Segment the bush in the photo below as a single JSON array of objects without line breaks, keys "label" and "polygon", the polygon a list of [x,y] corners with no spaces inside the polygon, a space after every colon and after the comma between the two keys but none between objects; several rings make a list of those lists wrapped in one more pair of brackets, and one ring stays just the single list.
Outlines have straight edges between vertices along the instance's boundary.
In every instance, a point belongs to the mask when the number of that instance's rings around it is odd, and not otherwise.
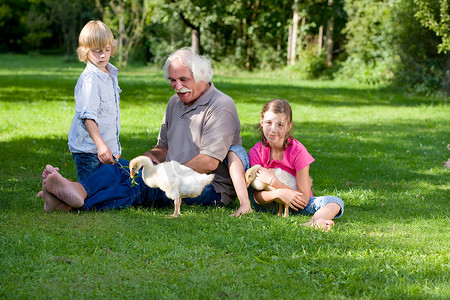
[{"label": "bush", "polygon": [[288,69],[297,73],[301,78],[308,79],[331,78],[333,73],[330,68],[327,67],[326,60],[326,52],[324,51],[319,55],[318,53],[317,44],[308,44],[306,48],[301,51],[299,60],[296,64],[292,66],[288,66]]},{"label": "bush", "polygon": [[348,57],[342,65],[342,69],[339,73],[339,77],[350,78],[366,83],[384,85],[393,85],[405,88],[410,91],[421,94],[432,94],[438,92],[448,94],[450,89],[450,75],[448,69],[450,63],[444,54],[438,54],[439,38],[432,32],[422,27],[419,21],[413,17],[418,8],[410,1],[392,1],[384,0],[368,3],[362,0],[346,1],[345,8],[349,18],[345,29],[348,39],[346,47]]}]

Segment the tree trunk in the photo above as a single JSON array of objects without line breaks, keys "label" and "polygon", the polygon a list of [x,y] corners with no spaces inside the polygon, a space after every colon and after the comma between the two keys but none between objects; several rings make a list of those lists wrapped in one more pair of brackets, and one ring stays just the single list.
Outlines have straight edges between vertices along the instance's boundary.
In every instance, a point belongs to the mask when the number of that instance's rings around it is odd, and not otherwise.
[{"label": "tree trunk", "polygon": [[[334,19],[333,10],[331,9],[330,8],[331,13],[327,22],[326,37],[327,58],[327,66],[330,67],[332,66],[333,43],[333,39]],[[328,0],[328,6],[331,8],[333,5],[333,0]]]},{"label": "tree trunk", "polygon": [[124,54],[123,47],[124,33],[125,29],[124,22],[123,9],[122,12],[119,17],[119,27],[118,46],[119,62],[119,66],[123,66],[123,65],[124,59],[123,61]]},{"label": "tree trunk", "polygon": [[199,30],[195,28],[192,28],[191,31],[191,46],[194,52],[198,54],[200,50],[199,48],[200,44]]},{"label": "tree trunk", "polygon": [[[191,28],[191,46],[194,52],[199,53],[200,53],[200,27],[195,25],[187,19],[186,18],[182,12],[178,12],[178,13],[184,24],[190,28]],[[171,2],[175,3],[174,1]]]},{"label": "tree trunk", "polygon": [[250,65],[249,46],[249,40],[247,26],[247,20],[244,18],[243,18],[241,23],[242,23],[242,35],[243,44],[244,44],[246,48],[245,55],[245,64],[246,70],[250,70]]},{"label": "tree trunk", "polygon": [[247,71],[251,71],[253,70],[253,66],[251,62],[251,58],[252,44],[252,39],[250,38],[248,38],[248,41],[246,51],[246,60],[245,64],[246,68]]},{"label": "tree trunk", "polygon": [[318,55],[320,56],[322,52],[323,42],[323,26],[322,24],[319,28],[318,45]]},{"label": "tree trunk", "polygon": [[292,27],[291,46],[290,61],[290,65],[294,65],[295,64],[296,56],[296,51],[298,24],[299,20],[298,7],[298,0],[294,0],[293,9],[293,23]]},{"label": "tree trunk", "polygon": [[289,26],[288,41],[287,58],[287,65],[290,65],[291,57],[292,41],[292,25]]},{"label": "tree trunk", "polygon": [[299,32],[298,43],[298,50],[299,56],[298,54],[299,60],[301,60],[301,54],[303,50],[304,38],[306,37],[305,30],[306,20],[306,16],[303,16],[301,19],[301,24]]}]

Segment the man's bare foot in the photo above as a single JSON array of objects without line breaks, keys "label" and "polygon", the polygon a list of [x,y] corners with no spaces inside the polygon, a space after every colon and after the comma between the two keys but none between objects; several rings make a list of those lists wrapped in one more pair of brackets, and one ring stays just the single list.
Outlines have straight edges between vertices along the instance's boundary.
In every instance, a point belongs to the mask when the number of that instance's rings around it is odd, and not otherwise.
[{"label": "man's bare foot", "polygon": [[[59,168],[58,167],[54,167],[50,165],[46,165],[46,166],[42,174],[43,182],[43,184],[48,175],[56,171],[57,172],[59,172]],[[40,198],[44,198],[44,196],[43,189],[36,194],[36,197]]]},{"label": "man's bare foot", "polygon": [[332,227],[334,225],[334,221],[330,220],[323,219],[319,219],[315,220],[311,219],[309,222],[300,224],[302,226],[310,226],[314,228],[315,229],[321,229],[324,231],[329,231]]},{"label": "man's bare foot", "polygon": [[70,206],[76,208],[82,207],[87,196],[86,192],[83,187],[79,183],[70,181],[57,172],[52,173],[48,174],[47,178],[43,180],[46,190],[60,200],[64,202]]},{"label": "man's bare foot", "polygon": [[44,211],[49,212],[55,211],[56,210],[65,211],[69,211],[73,208],[62,201],[52,194],[48,192],[44,184],[42,186],[42,190],[37,194],[41,193],[43,198],[44,198]]},{"label": "man's bare foot", "polygon": [[43,172],[42,174],[42,178],[45,179],[46,179],[48,175],[56,171],[57,172],[59,172],[59,168],[58,167],[54,167],[50,165],[46,165],[46,167]]}]

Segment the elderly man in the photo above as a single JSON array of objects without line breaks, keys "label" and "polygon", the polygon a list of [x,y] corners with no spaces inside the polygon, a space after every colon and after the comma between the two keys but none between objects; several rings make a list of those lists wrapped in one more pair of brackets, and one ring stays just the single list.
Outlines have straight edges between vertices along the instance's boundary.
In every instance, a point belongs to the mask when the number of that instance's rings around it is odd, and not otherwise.
[{"label": "elderly man", "polygon": [[[246,193],[243,192],[243,175],[244,165],[248,164],[245,149],[241,148],[240,124],[236,108],[232,99],[214,87],[212,82],[213,72],[210,61],[187,48],[183,48],[170,55],[163,68],[166,79],[170,82],[176,93],[169,101],[162,123],[157,145],[151,150],[143,154],[149,157],[156,163],[173,160],[177,161],[201,173],[213,173],[215,177],[211,185],[205,187],[201,195],[195,198],[183,199],[187,204],[217,205],[226,205],[235,200],[236,196],[233,181],[237,188],[241,205],[234,215],[240,215],[252,211]],[[60,175],[57,168],[48,165],[42,174],[43,182],[41,195],[45,199],[44,207],[45,211],[60,210],[67,211],[73,208],[96,209],[96,210],[124,208],[129,206],[158,204],[167,205],[172,203],[159,188],[150,188],[138,177],[138,185],[132,185],[127,172],[120,168],[116,165],[103,165],[95,172],[80,182],[71,182]],[[128,165],[127,161],[120,160],[121,165]],[[232,172],[233,182],[230,177],[228,166]]]}]

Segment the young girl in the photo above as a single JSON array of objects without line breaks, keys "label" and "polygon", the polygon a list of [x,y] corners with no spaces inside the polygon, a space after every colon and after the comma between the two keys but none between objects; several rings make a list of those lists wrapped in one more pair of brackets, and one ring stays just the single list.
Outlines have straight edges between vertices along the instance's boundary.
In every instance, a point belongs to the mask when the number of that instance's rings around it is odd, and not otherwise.
[{"label": "young girl", "polygon": [[[278,206],[275,199],[279,199],[289,205],[291,210],[305,215],[314,214],[309,222],[301,225],[308,225],[329,230],[334,223],[331,219],[341,217],[345,206],[341,199],[333,196],[313,197],[311,190],[309,178],[309,165],[315,160],[300,142],[291,137],[292,121],[292,111],[288,102],[283,99],[273,99],[265,104],[262,109],[260,122],[261,130],[260,141],[248,152],[251,166],[258,164],[262,166],[257,173],[258,179],[277,188],[271,191],[253,191],[255,201],[254,205],[256,210],[269,210],[276,212]],[[297,184],[297,190],[293,190],[282,183],[275,177],[275,168],[280,168],[296,176]]]},{"label": "young girl", "polygon": [[114,164],[114,156],[120,157],[121,153],[121,146],[119,142],[120,120],[120,111],[119,106],[121,89],[119,88],[117,79],[118,69],[109,62],[110,56],[114,54],[116,47],[116,43],[110,29],[102,21],[90,21],[83,28],[79,36],[79,45],[77,52],[79,60],[86,63],[86,67],[80,76],[75,87],[75,114],[68,134],[68,144],[76,165],[78,181],[84,179],[102,164]]}]

